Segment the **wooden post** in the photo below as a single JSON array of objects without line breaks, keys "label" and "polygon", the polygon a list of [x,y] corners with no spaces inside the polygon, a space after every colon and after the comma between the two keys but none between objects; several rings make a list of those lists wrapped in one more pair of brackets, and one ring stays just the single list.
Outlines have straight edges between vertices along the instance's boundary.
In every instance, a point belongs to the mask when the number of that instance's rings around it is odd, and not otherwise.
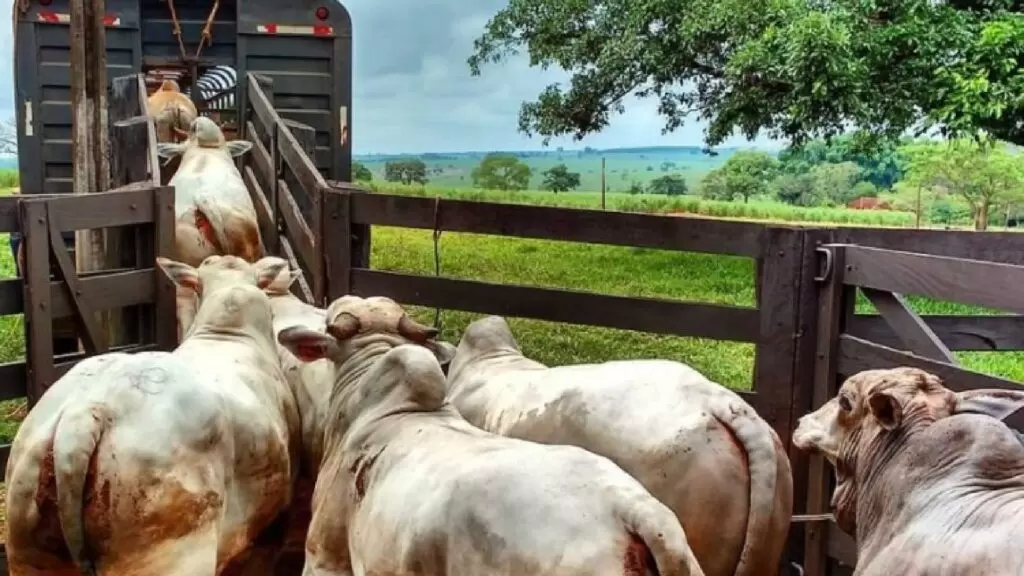
[{"label": "wooden post", "polygon": [[[72,118],[73,192],[77,194],[105,191],[110,188],[110,165],[109,150],[105,26],[104,22],[105,0],[70,0],[70,73]],[[103,269],[111,255],[107,251],[107,239],[104,229],[76,231],[76,268],[79,273]],[[103,330],[111,343],[117,343],[118,323],[111,313],[101,314]],[[111,248],[118,249],[117,243],[113,241]],[[117,259],[112,264],[117,267]]]},{"label": "wooden post", "polygon": [[605,175],[606,159],[602,155],[601,162],[601,206],[602,210],[606,209],[606,180]]}]

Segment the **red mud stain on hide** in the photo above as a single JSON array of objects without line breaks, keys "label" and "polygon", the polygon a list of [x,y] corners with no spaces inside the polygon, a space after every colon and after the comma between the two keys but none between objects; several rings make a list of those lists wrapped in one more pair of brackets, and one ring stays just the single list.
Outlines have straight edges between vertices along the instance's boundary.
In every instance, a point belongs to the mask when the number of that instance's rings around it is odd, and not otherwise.
[{"label": "red mud stain on hide", "polygon": [[228,253],[240,257],[249,262],[254,262],[264,256],[257,222],[243,218],[233,218],[228,224],[227,238],[230,245]]},{"label": "red mud stain on hide", "polygon": [[194,209],[194,217],[195,225],[200,234],[207,243],[214,248],[217,253],[223,253],[218,241],[212,224],[205,214],[198,209]]},{"label": "red mud stain on hide", "polygon": [[743,445],[730,426],[716,416],[712,416],[719,424],[731,443],[735,448],[739,455],[743,463],[744,468],[747,472],[749,478],[749,456],[746,449]]},{"label": "red mud stain on hide", "polygon": [[357,496],[357,501],[361,500],[365,495],[367,484],[366,476],[371,471],[374,464],[377,459],[383,451],[382,449],[375,454],[371,455],[365,454],[356,459],[349,471],[355,474],[354,484]]},{"label": "red mud stain on hide", "polygon": [[59,518],[54,463],[53,444],[56,428],[48,441],[45,455],[40,465],[37,489],[35,500],[39,515],[39,521],[32,531],[31,535],[34,542],[42,551],[62,561],[70,562],[72,560],[64,539]]},{"label": "red mud stain on hide", "polygon": [[655,566],[652,554],[646,545],[639,537],[634,534],[630,534],[630,540],[625,551],[623,559],[623,572],[624,576],[646,576],[649,567],[653,569]]}]

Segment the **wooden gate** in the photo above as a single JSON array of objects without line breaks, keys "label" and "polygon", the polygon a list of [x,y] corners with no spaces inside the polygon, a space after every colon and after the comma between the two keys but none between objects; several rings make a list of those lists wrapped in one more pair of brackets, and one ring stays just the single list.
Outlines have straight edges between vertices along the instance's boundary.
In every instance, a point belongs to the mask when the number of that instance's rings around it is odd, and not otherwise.
[{"label": "wooden gate", "polygon": [[[1024,347],[1020,334],[1024,325],[1018,316],[942,318],[946,325],[958,324],[957,330],[946,327],[945,333],[970,337],[944,343],[933,328],[908,306],[903,295],[913,295],[1024,314],[1024,266],[843,244],[830,244],[820,247],[821,265],[817,337],[818,347],[814,370],[813,407],[820,406],[836,394],[843,378],[864,370],[900,366],[916,367],[938,376],[954,391],[982,388],[1020,389],[1019,383],[962,368],[950,350],[963,349],[1009,350]],[[806,527],[804,567],[808,576],[851,573],[856,561],[856,545],[833,521],[812,522]],[[810,458],[806,502],[808,514],[824,514],[828,508],[834,483],[831,469],[821,456]],[[854,316],[858,290],[874,306],[892,334],[883,334],[890,346],[870,340],[857,325],[862,315]],[[1024,430],[1024,415],[1018,412],[1006,422],[1018,430]],[[875,329],[873,337],[881,339],[883,331]],[[981,337],[990,341],[981,345],[973,343]],[[994,332],[997,325],[1007,333]]]},{"label": "wooden gate", "polygon": [[[26,394],[31,407],[51,384],[85,357],[110,351],[109,335],[101,333],[97,315],[100,311],[133,306],[146,306],[149,311],[140,315],[128,338],[129,343],[112,350],[136,351],[156,349],[171,350],[177,344],[173,286],[155,266],[155,255],[173,253],[174,239],[173,189],[143,184],[112,192],[25,199],[18,202],[21,229],[24,241],[25,268],[23,272],[27,381]],[[120,267],[79,276],[62,236],[64,232],[103,228],[109,233],[117,227],[133,227],[137,236],[135,253],[125,257]],[[53,347],[53,320],[72,317],[83,349],[77,354],[55,358]]]}]

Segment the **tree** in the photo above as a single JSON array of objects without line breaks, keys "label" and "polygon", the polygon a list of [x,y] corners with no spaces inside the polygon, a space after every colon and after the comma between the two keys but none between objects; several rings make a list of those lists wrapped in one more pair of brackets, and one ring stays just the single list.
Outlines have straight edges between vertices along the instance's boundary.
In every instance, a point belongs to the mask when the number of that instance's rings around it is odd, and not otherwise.
[{"label": "tree", "polygon": [[857,197],[853,195],[854,185],[858,182],[860,175],[860,169],[854,162],[844,162],[840,163],[827,163],[816,166],[808,174],[811,180],[815,193],[827,203],[833,205],[843,206]]},{"label": "tree", "polygon": [[514,155],[501,153],[491,153],[486,155],[477,167],[472,170],[471,175],[474,186],[478,188],[498,190],[522,190],[527,188],[532,174],[531,169]]},{"label": "tree", "polygon": [[901,178],[905,162],[900,153],[896,142],[883,142],[877,147],[869,151],[858,150],[850,136],[839,136],[826,141],[819,139],[810,141],[801,146],[790,146],[780,151],[778,158],[783,172],[793,174],[807,173],[817,165],[828,163],[854,162],[861,170],[861,178],[878,188],[889,189]]},{"label": "tree", "polygon": [[0,123],[0,154],[17,154],[17,124],[15,118],[10,118]]},{"label": "tree", "polygon": [[373,177],[372,172],[363,164],[359,162],[353,162],[352,167],[352,172],[354,180],[358,182],[367,182],[372,181]]},{"label": "tree", "polygon": [[705,197],[721,200],[733,200],[740,197],[747,203],[750,197],[767,193],[770,185],[778,170],[778,160],[767,152],[752,150],[741,150],[731,155],[723,166],[713,171],[705,179],[703,190]]},{"label": "tree", "polygon": [[976,230],[987,230],[990,212],[994,208],[1007,207],[1021,198],[1024,191],[1024,170],[1021,165],[1021,159],[1010,152],[1004,144],[987,138],[977,139],[962,139],[945,142],[921,142],[907,147],[906,153],[909,159],[907,180],[920,186],[942,186],[968,203]]},{"label": "tree", "polygon": [[818,206],[823,203],[820,195],[816,193],[812,178],[807,174],[782,174],[775,179],[772,184],[774,196],[782,202],[798,206],[810,207]]},{"label": "tree", "polygon": [[980,128],[1004,140],[1024,145],[1024,100],[1019,97],[1024,86],[1024,3],[1014,0],[906,0],[895,2],[781,0],[767,3],[757,0],[689,0],[682,9],[678,2],[512,0],[487,23],[468,61],[472,74],[519,51],[527,52],[532,65],[544,68],[559,66],[570,74],[568,85],[548,85],[533,102],[523,103],[519,117],[520,131],[550,137],[571,134],[577,139],[605,128],[614,114],[623,112],[626,95],[657,98],[667,131],[680,127],[692,112],[708,122],[704,137],[707,146],[716,146],[737,131],[752,139],[760,132],[798,144],[812,138],[858,129],[857,146],[869,147],[881,138],[895,139],[909,129],[936,127],[948,136],[972,135]]},{"label": "tree", "polygon": [[385,180],[393,182],[401,182],[405,184],[417,183],[425,185],[428,181],[426,176],[427,170],[425,163],[421,160],[415,159],[413,160],[402,160],[388,161],[385,165]]},{"label": "tree", "polygon": [[570,172],[565,164],[559,164],[544,172],[544,180],[543,187],[556,193],[560,192],[564,192],[578,188],[581,183],[580,174],[576,172]]},{"label": "tree", "polygon": [[672,196],[687,194],[688,187],[686,181],[681,175],[673,174],[668,174],[651,180],[648,184],[648,191],[653,194],[660,194]]}]

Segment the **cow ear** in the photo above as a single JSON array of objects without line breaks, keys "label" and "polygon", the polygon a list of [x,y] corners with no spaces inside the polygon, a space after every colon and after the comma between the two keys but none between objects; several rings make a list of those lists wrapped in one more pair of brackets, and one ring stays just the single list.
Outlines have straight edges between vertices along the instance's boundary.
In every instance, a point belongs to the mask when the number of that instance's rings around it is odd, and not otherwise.
[{"label": "cow ear", "polygon": [[962,392],[956,394],[956,402],[953,410],[953,414],[963,414],[968,413],[985,415],[1001,420],[1006,418],[1024,406],[1024,391],[993,389],[976,389]]},{"label": "cow ear", "polygon": [[245,140],[232,140],[226,144],[229,154],[233,157],[238,157],[243,155],[251,150],[253,146],[252,142]]},{"label": "cow ear", "polygon": [[260,268],[257,273],[257,287],[261,290],[266,290],[288,267],[288,262],[274,262]]},{"label": "cow ear", "polygon": [[201,281],[195,268],[184,263],[175,261],[164,257],[157,257],[156,261],[158,265],[164,272],[177,286],[193,290],[197,294],[201,293]]},{"label": "cow ear", "polygon": [[158,143],[157,152],[159,157],[167,159],[183,154],[189,143],[169,143],[165,142],[163,143]]},{"label": "cow ear", "polygon": [[310,362],[334,356],[339,349],[337,342],[332,336],[300,326],[293,326],[284,329],[278,333],[277,342],[303,362]]},{"label": "cow ear", "polygon": [[871,393],[868,398],[868,404],[872,414],[882,427],[885,430],[891,431],[899,427],[902,421],[903,413],[903,403],[901,399],[889,391],[883,390]]}]

